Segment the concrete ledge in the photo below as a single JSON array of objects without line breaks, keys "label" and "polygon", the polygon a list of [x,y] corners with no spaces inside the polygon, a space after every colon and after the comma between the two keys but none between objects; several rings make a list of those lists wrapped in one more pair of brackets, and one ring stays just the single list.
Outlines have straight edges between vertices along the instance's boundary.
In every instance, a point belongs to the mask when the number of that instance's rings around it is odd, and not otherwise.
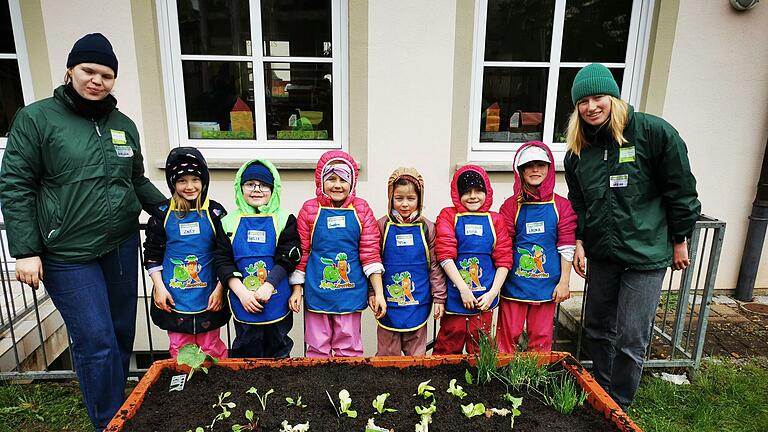
[{"label": "concrete ledge", "polygon": [[[275,165],[278,170],[314,170],[317,164],[317,160],[308,159],[302,160],[277,160],[269,159]],[[238,159],[229,159],[205,158],[209,169],[220,170],[237,170],[246,162],[252,159],[248,158]],[[165,169],[165,159],[160,160],[155,160],[154,167],[160,169]]]}]

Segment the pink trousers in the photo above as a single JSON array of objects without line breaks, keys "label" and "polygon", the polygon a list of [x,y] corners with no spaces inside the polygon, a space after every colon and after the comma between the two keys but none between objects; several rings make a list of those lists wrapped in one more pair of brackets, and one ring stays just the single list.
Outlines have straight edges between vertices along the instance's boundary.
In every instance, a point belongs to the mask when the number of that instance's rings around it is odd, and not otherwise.
[{"label": "pink trousers", "polygon": [[170,339],[169,350],[172,358],[176,359],[180,348],[187,344],[195,344],[201,347],[203,352],[211,356],[219,359],[228,358],[228,353],[226,345],[220,338],[220,329],[216,329],[208,332],[197,334],[188,334],[168,331],[169,341]]},{"label": "pink trousers", "polygon": [[551,351],[553,339],[553,318],[556,305],[554,301],[531,303],[502,299],[500,303],[500,308],[497,326],[497,341],[500,352],[508,353],[515,352],[519,337],[527,326],[528,346],[527,350],[539,352]]},{"label": "pink trousers", "polygon": [[425,325],[416,330],[405,332],[400,332],[389,330],[377,325],[377,356],[400,356],[401,354],[409,356],[423,356],[426,354],[427,332],[427,326]]},{"label": "pink trousers", "polygon": [[316,313],[305,310],[304,316],[306,352],[306,357],[311,358],[344,357],[363,356],[363,346],[361,336],[361,312],[345,314],[330,314]]},{"label": "pink trousers", "polygon": [[455,354],[463,354],[465,347],[468,353],[474,354],[478,349],[479,334],[481,330],[491,337],[491,331],[493,312],[492,310],[469,316],[450,314],[445,314],[440,321],[440,329],[437,336],[434,348],[432,353],[436,355]]}]

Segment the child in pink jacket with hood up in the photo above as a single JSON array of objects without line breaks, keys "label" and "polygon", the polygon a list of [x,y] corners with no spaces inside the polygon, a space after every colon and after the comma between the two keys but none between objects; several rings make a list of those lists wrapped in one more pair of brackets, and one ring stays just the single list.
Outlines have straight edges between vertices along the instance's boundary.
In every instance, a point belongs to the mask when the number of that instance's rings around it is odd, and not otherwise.
[{"label": "child in pink jacket with hood up", "polygon": [[570,297],[569,283],[575,244],[576,215],[567,199],[554,193],[555,173],[551,151],[542,141],[530,141],[522,146],[517,152],[514,159],[514,194],[502,204],[500,211],[513,242],[514,265],[501,290],[501,301],[497,329],[497,341],[500,352],[514,352],[519,338],[527,325],[528,351],[550,351],[552,347],[553,329],[553,318],[556,305]]},{"label": "child in pink jacket with hood up", "polygon": [[[316,197],[306,201],[298,214],[297,227],[301,241],[302,259],[289,279],[292,285],[303,285],[305,312],[304,316],[306,352],[306,357],[339,357],[362,356],[363,348],[361,337],[361,313],[368,304],[378,320],[386,314],[386,301],[383,294],[381,274],[384,270],[380,255],[380,234],[374,214],[366,201],[354,195],[359,169],[352,157],[346,152],[335,150],[324,153],[318,161],[315,173],[316,187]],[[373,287],[373,295],[368,296],[368,281]]]}]

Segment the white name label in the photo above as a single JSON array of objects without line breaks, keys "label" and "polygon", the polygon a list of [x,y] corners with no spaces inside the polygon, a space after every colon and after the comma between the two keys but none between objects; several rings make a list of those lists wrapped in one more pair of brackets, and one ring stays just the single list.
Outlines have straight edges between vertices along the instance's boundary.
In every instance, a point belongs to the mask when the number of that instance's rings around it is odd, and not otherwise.
[{"label": "white name label", "polygon": [[186,382],[187,374],[181,374],[179,375],[172,376],[169,388],[169,392],[176,391],[183,391]]},{"label": "white name label", "polygon": [[265,231],[255,230],[248,230],[247,233],[247,242],[252,243],[266,243],[266,233]]},{"label": "white name label", "polygon": [[200,234],[200,228],[198,222],[194,222],[190,223],[183,223],[179,224],[180,235],[183,236]]},{"label": "white name label", "polygon": [[544,233],[545,231],[544,221],[538,221],[536,222],[532,222],[526,223],[526,233],[529,234],[533,234]]},{"label": "white name label", "polygon": [[413,234],[399,234],[397,235],[396,236],[396,244],[398,247],[405,246],[413,246],[414,244]]},{"label": "white name label", "polygon": [[465,227],[464,234],[468,236],[470,235],[483,236],[483,227],[482,225],[472,224],[466,224]]},{"label": "white name label", "polygon": [[114,145],[115,150],[118,157],[126,158],[128,157],[132,157],[133,155],[133,151],[131,147],[126,145]]},{"label": "white name label", "polygon": [[345,216],[332,216],[327,219],[327,228],[330,229],[341,228],[345,228],[346,226]]},{"label": "white name label", "polygon": [[628,176],[627,174],[623,174],[621,175],[614,175],[610,176],[609,180],[609,184],[611,188],[614,188],[627,187],[628,183]]}]

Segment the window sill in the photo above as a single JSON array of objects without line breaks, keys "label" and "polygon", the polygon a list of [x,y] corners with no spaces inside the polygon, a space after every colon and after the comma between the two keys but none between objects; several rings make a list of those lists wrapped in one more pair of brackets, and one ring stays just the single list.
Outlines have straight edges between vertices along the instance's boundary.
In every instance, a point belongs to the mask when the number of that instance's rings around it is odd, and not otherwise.
[{"label": "window sill", "polygon": [[[269,159],[278,170],[315,170],[317,164],[317,160],[308,159],[302,160],[289,160]],[[223,158],[205,158],[209,169],[214,170],[237,170],[246,162],[253,160],[250,158],[235,159]],[[154,166],[159,169],[165,169],[165,160],[155,160]]]},{"label": "window sill", "polygon": [[[479,166],[488,172],[512,172],[512,161],[464,161],[456,164],[455,169],[457,170],[463,166],[471,164]],[[558,173],[564,171],[562,157],[558,157],[558,154],[553,154],[555,161],[555,169]]]}]

